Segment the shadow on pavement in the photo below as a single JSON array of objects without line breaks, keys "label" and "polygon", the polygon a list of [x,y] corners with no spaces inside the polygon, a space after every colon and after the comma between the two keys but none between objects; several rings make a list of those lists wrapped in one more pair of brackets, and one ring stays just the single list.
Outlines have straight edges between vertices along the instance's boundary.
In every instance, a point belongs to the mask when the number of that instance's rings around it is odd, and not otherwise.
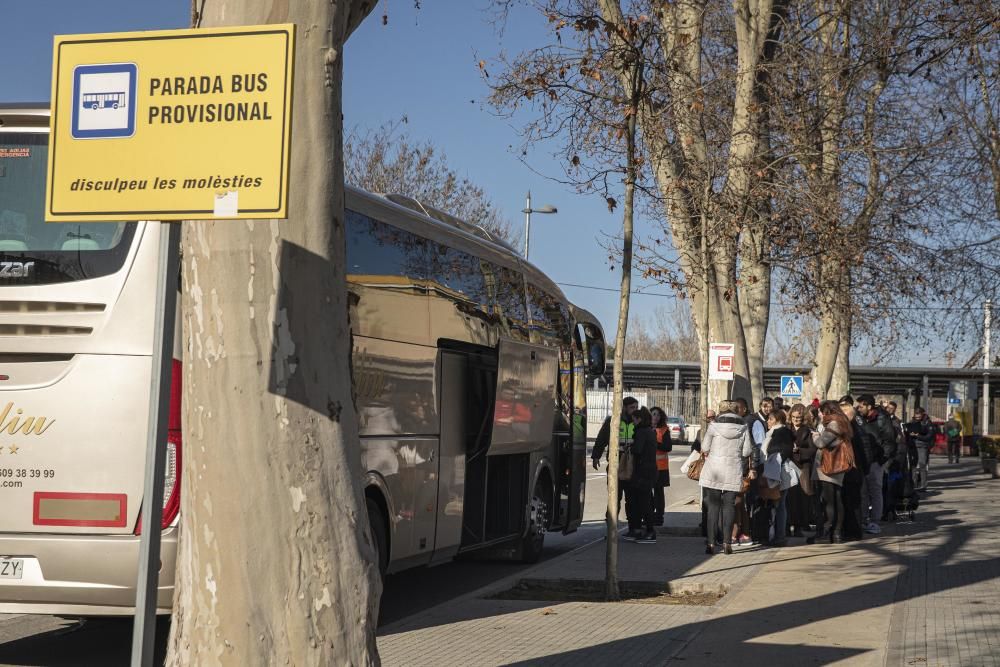
[{"label": "shadow on pavement", "polygon": [[[882,606],[896,614],[904,602],[1000,579],[1000,559],[978,542],[998,534],[1000,516],[984,505],[985,495],[974,508],[970,504],[944,507],[948,492],[926,497],[917,513],[917,522],[892,525],[882,536],[824,550],[824,556],[837,551],[866,550],[899,567],[894,580],[867,580],[863,573],[844,571],[827,574],[845,578],[847,586],[831,593],[812,595],[806,581],[801,599],[755,609],[749,619],[746,614],[726,615],[724,604],[716,618],[683,624],[621,640],[609,641],[509,665],[550,665],[629,664],[628,656],[641,657],[643,664],[662,664],[677,656],[696,640],[714,651],[677,658],[695,664],[741,664],[807,665],[828,664],[870,653],[869,649],[837,646],[834,636],[822,639],[828,646],[802,646],[768,643],[763,637]],[[498,608],[497,602],[484,600],[406,625],[404,631],[490,616],[499,616],[546,605],[521,602]],[[993,482],[979,477],[978,465],[942,472],[931,479],[937,489],[974,487],[981,488]],[[1000,632],[1000,621],[990,607],[995,601],[987,598],[981,609],[971,609],[969,613],[990,617],[982,622],[988,633]],[[947,664],[964,664],[957,653],[949,654],[950,647],[937,646],[937,657]],[[788,560],[809,559],[815,554],[798,556],[791,550]],[[733,655],[744,656],[739,663],[726,662]],[[897,637],[895,650],[902,651],[903,640]],[[595,640],[599,642],[601,628],[595,628]],[[763,631],[759,618],[768,618]],[[851,585],[852,575],[856,575],[857,584]],[[614,615],[614,607],[608,607],[608,613]],[[766,596],[767,590],[753,593]]]},{"label": "shadow on pavement", "polygon": [[[94,618],[85,619],[78,627],[73,625],[12,641],[0,645],[0,663],[7,665],[43,665],[47,667],[113,667],[119,665],[130,665],[133,618]],[[164,664],[170,625],[169,617],[160,616],[157,623],[154,664]]]},{"label": "shadow on pavement", "polygon": [[[959,512],[950,509],[918,513],[918,523],[894,525],[888,540],[884,538],[854,543],[851,548],[869,550],[899,565],[893,603],[899,603],[952,589],[1000,579],[1000,558],[991,555],[981,558],[957,557],[974,535],[996,535],[1000,516],[981,514],[969,521],[947,518]],[[831,646],[820,647],[770,644],[760,641],[760,623],[750,622],[738,614],[726,616],[549,656],[511,664],[519,667],[531,665],[601,664],[616,655],[625,656],[637,646],[663,645],[664,649],[646,664],[661,664],[676,656],[697,637],[717,638],[728,646],[741,645],[735,653],[745,657],[739,664],[825,665],[870,652],[865,650]],[[768,632],[777,633],[822,620],[833,619],[871,608],[885,582],[876,581],[816,597],[806,597],[793,603],[775,605],[754,611],[753,616],[769,618]],[[908,536],[924,533],[943,533],[930,549],[900,548]],[[973,486],[989,484],[991,480],[974,479],[972,468],[937,476],[960,479]],[[983,630],[992,633],[1000,632],[988,607],[995,604],[994,599],[983,600],[984,611],[973,610],[969,613],[990,617]],[[721,660],[707,652],[703,655],[687,655],[681,660],[716,665],[737,664]],[[973,656],[948,655],[949,647],[938,646],[938,658],[947,660],[943,664],[971,664],[960,659]],[[925,503],[932,506],[942,501],[929,497]],[[851,576],[842,571],[838,576]],[[976,552],[966,551],[967,556]]]}]

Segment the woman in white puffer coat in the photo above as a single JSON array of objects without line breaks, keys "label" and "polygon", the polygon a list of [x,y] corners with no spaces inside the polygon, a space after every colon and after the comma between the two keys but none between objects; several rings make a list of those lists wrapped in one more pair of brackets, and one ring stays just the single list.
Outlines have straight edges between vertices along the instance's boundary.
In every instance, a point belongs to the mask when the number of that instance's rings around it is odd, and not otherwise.
[{"label": "woman in white puffer coat", "polygon": [[[706,554],[714,554],[716,531],[721,516],[721,530],[725,541],[724,548],[726,554],[732,554],[731,542],[735,515],[735,498],[741,487],[743,477],[747,468],[747,460],[754,452],[754,445],[748,428],[741,417],[737,416],[735,402],[724,401],[720,404],[717,418],[707,428],[701,444],[701,454],[706,457],[699,479],[700,486],[704,488],[707,507],[707,535]],[[752,469],[749,473],[752,479],[754,475]]]}]

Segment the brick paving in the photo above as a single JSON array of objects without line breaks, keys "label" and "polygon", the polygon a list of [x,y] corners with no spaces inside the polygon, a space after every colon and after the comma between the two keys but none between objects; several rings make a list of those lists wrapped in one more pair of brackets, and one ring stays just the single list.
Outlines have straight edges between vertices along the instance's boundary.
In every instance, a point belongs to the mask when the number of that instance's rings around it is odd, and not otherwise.
[{"label": "brick paving", "polygon": [[1000,483],[980,474],[978,460],[951,467],[935,458],[930,495],[923,500],[916,523],[890,526],[881,537],[844,545],[807,545],[795,540],[789,548],[739,551],[732,556],[704,556],[699,538],[662,536],[656,546],[621,544],[619,573],[623,580],[668,582],[684,590],[724,589],[729,592],[716,606],[671,606],[629,603],[560,603],[485,599],[488,595],[513,585],[518,580],[602,580],[605,544],[598,543],[540,565],[515,577],[388,626],[380,630],[379,647],[384,665],[654,665],[675,664],[748,665],[881,665],[956,666],[1000,665],[1000,512]]},{"label": "brick paving", "polygon": [[989,480],[981,472],[979,461],[966,459],[959,467],[940,463],[931,470],[931,494],[922,502],[917,523],[899,526],[900,538],[892,556],[898,559],[901,568],[892,611],[887,664],[972,667],[1000,665],[1000,480]]}]

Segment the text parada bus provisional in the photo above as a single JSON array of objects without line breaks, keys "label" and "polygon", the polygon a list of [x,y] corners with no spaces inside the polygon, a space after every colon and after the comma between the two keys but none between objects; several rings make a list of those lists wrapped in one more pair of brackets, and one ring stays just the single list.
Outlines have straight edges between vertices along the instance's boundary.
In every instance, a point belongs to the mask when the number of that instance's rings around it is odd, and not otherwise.
[{"label": "text parada bus provisional", "polygon": [[[273,120],[267,101],[241,101],[237,102],[215,102],[151,105],[148,110],[148,123],[172,124],[185,123],[207,123]],[[262,93],[268,90],[267,72],[246,74],[234,74],[227,79],[220,75],[208,75],[181,77],[154,77],[150,79],[149,96],[181,96],[232,93]]]}]

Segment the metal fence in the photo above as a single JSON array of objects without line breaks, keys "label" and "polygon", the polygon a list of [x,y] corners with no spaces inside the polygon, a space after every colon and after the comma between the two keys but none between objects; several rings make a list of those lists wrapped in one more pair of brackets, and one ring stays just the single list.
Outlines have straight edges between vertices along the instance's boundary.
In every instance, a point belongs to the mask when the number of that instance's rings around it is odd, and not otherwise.
[{"label": "metal fence", "polygon": [[[658,406],[669,416],[682,416],[687,424],[699,424],[701,417],[701,409],[698,391],[691,390],[653,389],[634,388],[625,392],[623,396],[636,398],[642,406],[651,407]],[[588,424],[600,424],[611,414],[612,391],[608,390],[589,389],[587,393],[587,410]]]}]

